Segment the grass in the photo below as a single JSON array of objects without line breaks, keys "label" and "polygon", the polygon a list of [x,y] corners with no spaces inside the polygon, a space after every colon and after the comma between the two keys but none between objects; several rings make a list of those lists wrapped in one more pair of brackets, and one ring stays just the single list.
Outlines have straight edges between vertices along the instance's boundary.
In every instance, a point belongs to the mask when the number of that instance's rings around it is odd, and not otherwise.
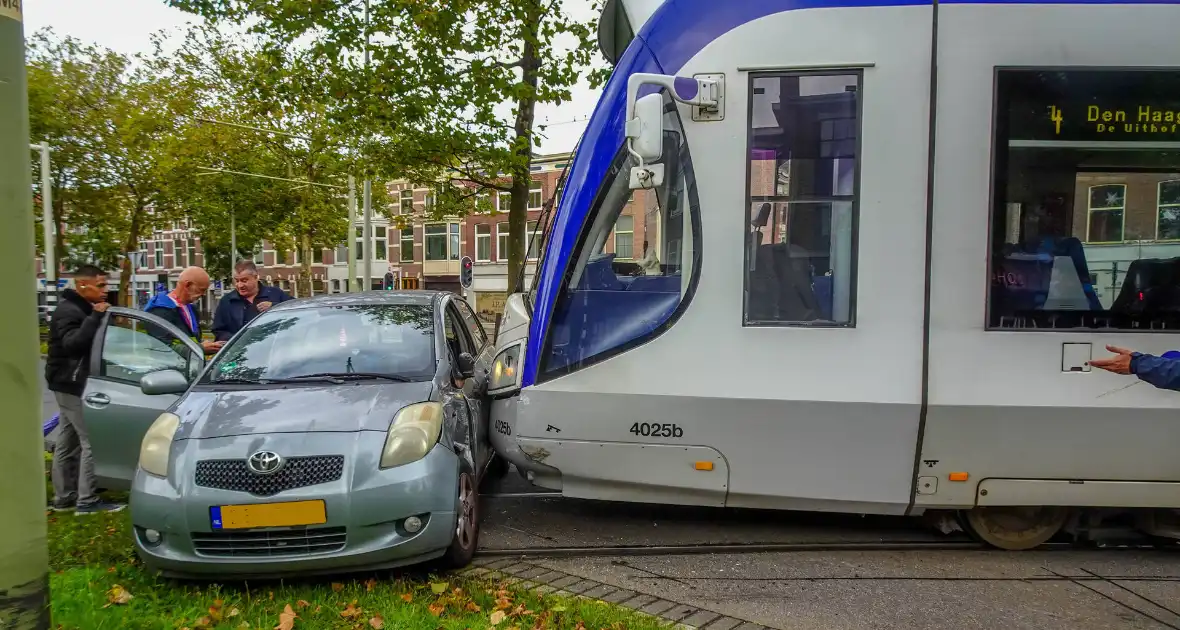
[{"label": "grass", "polygon": [[303,628],[461,630],[493,628],[500,630],[655,630],[668,627],[658,620],[601,602],[544,596],[485,579],[414,572],[387,572],[329,579],[216,584],[172,581],[154,576],[143,569],[132,551],[130,517],[127,512],[79,517],[70,513],[48,514],[53,624],[57,628],[96,630],[111,628],[146,629],[263,629],[290,630]]}]

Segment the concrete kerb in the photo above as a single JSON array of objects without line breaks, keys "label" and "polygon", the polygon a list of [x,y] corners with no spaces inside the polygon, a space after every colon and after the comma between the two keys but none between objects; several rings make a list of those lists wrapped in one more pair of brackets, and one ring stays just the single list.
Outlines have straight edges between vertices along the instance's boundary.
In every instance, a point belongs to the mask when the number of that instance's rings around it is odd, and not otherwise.
[{"label": "concrete kerb", "polygon": [[591,600],[629,608],[638,614],[671,623],[675,630],[768,630],[762,626],[716,612],[603,583],[511,558],[475,559],[474,565],[460,571],[460,575],[500,579],[507,584],[539,593],[571,598]]}]

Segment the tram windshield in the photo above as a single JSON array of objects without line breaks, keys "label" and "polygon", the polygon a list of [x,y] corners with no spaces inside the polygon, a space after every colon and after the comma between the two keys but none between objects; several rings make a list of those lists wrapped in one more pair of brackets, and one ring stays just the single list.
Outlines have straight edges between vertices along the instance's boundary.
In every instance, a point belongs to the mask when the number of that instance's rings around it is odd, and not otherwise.
[{"label": "tram windshield", "polygon": [[558,299],[543,370],[551,375],[567,372],[616,354],[660,333],[687,297],[700,254],[694,225],[699,221],[694,178],[686,142],[675,103],[665,94],[663,165],[665,169],[665,183],[653,190],[632,190],[629,185],[634,159],[622,146],[601,187],[581,233]]},{"label": "tram windshield", "polygon": [[1180,328],[1180,72],[1173,70],[1050,70],[1016,69],[998,71],[989,312],[989,327],[1053,329],[1103,328],[1159,330]]}]

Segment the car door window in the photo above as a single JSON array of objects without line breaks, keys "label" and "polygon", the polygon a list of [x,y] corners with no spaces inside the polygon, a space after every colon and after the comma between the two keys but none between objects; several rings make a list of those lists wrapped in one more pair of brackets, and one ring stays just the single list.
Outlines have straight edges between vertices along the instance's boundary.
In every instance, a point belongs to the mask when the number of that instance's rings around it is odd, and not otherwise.
[{"label": "car door window", "polygon": [[461,318],[457,315],[453,306],[446,308],[445,327],[445,332],[448,345],[455,360],[461,353],[466,352],[474,355],[471,342],[466,331],[466,327],[463,323]]},{"label": "car door window", "polygon": [[469,304],[465,301],[456,301],[454,304],[458,309],[465,325],[470,335],[474,342],[474,346],[477,351],[482,351],[488,342],[488,339],[484,328],[475,315]]},{"label": "car door window", "polygon": [[131,317],[117,315],[111,317],[104,335],[99,377],[134,385],[138,385],[143,376],[149,373],[164,370],[176,370],[192,379],[196,377],[201,365],[199,358],[176,336],[164,328],[151,322]]}]

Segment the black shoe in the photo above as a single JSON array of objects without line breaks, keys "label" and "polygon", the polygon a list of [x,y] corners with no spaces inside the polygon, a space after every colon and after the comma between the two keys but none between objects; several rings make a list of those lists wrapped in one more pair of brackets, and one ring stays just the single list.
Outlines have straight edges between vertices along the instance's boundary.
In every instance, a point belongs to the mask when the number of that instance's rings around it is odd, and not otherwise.
[{"label": "black shoe", "polygon": [[67,512],[74,511],[77,507],[75,502],[59,503],[55,501],[51,501],[49,504],[48,509],[54,512]]},{"label": "black shoe", "polygon": [[100,501],[85,505],[78,505],[76,509],[76,515],[80,516],[104,513],[113,513],[121,511],[126,508],[126,504],[108,502],[104,501]]}]

